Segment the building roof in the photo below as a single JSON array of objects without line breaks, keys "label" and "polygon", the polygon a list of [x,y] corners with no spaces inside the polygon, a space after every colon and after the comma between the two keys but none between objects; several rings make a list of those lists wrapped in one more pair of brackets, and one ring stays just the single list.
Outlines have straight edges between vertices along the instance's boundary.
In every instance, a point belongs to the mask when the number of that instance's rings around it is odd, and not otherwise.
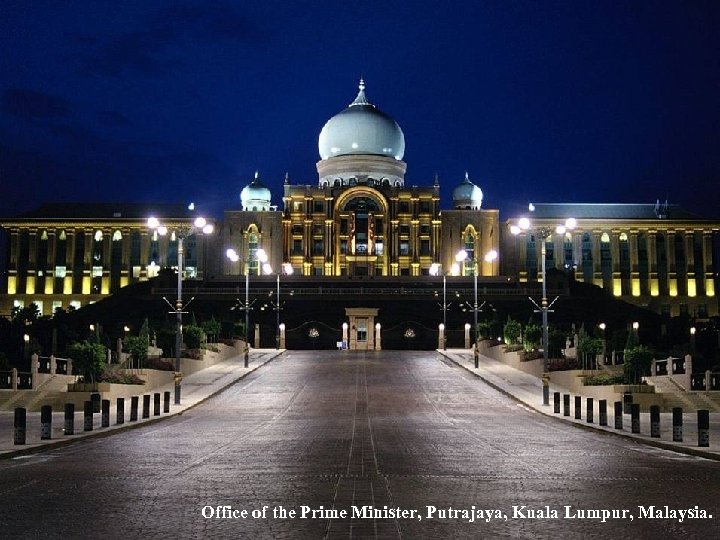
[{"label": "building roof", "polygon": [[579,219],[593,219],[654,220],[661,219],[684,220],[706,220],[707,218],[688,211],[677,205],[664,203],[648,204],[616,204],[594,203],[533,203],[534,210],[527,213],[527,217],[538,219],[564,219],[572,217]]},{"label": "building roof", "polygon": [[32,210],[5,220],[21,219],[26,220],[35,219],[146,219],[151,216],[162,218],[189,218],[193,215],[186,204],[175,203],[171,204],[165,203],[88,203],[66,202],[56,202],[52,203],[46,203]]}]

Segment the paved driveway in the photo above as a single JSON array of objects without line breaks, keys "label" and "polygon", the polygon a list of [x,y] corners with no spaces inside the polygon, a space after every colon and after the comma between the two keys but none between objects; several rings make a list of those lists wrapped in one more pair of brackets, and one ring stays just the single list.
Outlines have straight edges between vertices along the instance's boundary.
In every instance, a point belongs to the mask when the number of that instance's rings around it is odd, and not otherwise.
[{"label": "paved driveway", "polygon": [[[289,352],[198,407],[163,422],[23,458],[0,462],[0,530],[10,538],[146,537],[217,538],[450,538],[563,536],[675,538],[717,535],[720,512],[720,467],[714,462],[655,449],[606,434],[583,430],[530,411],[431,352],[344,353],[339,352]],[[705,519],[673,516],[671,511],[696,508],[714,517]]]}]

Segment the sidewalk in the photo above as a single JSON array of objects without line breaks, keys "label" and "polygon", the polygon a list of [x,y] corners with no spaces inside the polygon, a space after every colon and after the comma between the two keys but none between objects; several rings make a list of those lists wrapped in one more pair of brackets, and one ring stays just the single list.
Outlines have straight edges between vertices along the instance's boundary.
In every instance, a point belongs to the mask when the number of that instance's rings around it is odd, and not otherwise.
[{"label": "sidewalk", "polygon": [[120,425],[116,424],[116,403],[113,399],[110,404],[110,427],[101,427],[101,414],[97,413],[93,415],[93,431],[83,432],[84,425],[83,410],[75,408],[74,435],[64,435],[64,410],[54,410],[52,417],[52,440],[40,440],[41,425],[39,412],[28,412],[26,419],[26,445],[14,445],[14,411],[0,411],[0,458],[10,458],[35,452],[40,450],[68,445],[81,438],[105,436],[117,431],[131,429],[182,413],[195,406],[229,386],[283,353],[284,349],[252,349],[249,358],[249,368],[243,368],[243,355],[235,356],[183,378],[181,390],[181,405],[174,405],[174,386],[170,385],[149,390],[143,393],[150,396],[160,392],[162,412],[162,396],[165,391],[169,391],[171,397],[170,412],[154,416],[153,400],[151,396],[150,418],[142,418],[142,396],[139,404],[137,421],[130,422],[130,391],[125,399],[125,423]]},{"label": "sidewalk", "polygon": [[697,422],[697,415],[695,411],[683,412],[683,442],[672,442],[672,413],[660,413],[660,438],[651,438],[649,412],[640,413],[640,434],[631,433],[631,418],[629,414],[623,414],[623,429],[614,429],[614,403],[607,402],[608,426],[599,426],[599,409],[598,400],[594,400],[594,421],[590,423],[586,421],[586,397],[582,396],[582,420],[575,419],[574,393],[570,400],[570,416],[563,416],[563,403],[559,415],[553,412],[553,393],[557,391],[563,394],[570,393],[566,389],[550,385],[550,405],[542,406],[542,383],[540,379],[515,369],[496,360],[480,355],[479,368],[475,369],[472,351],[467,349],[450,349],[436,351],[451,361],[474,374],[499,391],[517,400],[533,410],[561,421],[570,422],[586,429],[591,429],[633,439],[640,443],[692,455],[720,461],[720,415],[710,413],[710,447],[698,447]]}]

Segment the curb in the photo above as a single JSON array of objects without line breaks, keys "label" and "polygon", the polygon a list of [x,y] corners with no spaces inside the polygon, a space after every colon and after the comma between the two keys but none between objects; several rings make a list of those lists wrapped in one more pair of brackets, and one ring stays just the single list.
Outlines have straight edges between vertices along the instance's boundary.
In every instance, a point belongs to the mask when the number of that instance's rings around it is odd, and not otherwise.
[{"label": "curb", "polygon": [[494,383],[472,369],[455,360],[447,353],[436,349],[436,352],[454,364],[472,374],[494,389],[517,402],[522,404],[545,416],[567,424],[573,425],[579,428],[595,432],[618,437],[640,444],[684,454],[716,461],[720,461],[720,455],[716,453],[707,451],[700,448],[681,446],[658,440],[641,438],[621,431],[615,431],[591,424],[575,422],[563,416],[557,416],[524,401],[508,391]]},{"label": "curb", "polygon": [[185,412],[194,408],[220,393],[257,370],[284,354],[284,350],[261,363],[251,368],[218,389],[213,391],[209,394],[195,403],[177,411],[167,413],[163,416],[149,418],[144,421],[130,424],[117,425],[106,428],[102,431],[96,431],[79,433],[71,438],[67,439],[55,439],[42,443],[36,443],[32,446],[6,451],[0,451],[0,460],[35,454],[47,450],[62,448],[83,440],[104,438],[118,433],[136,429],[163,421],[170,418],[181,415]]}]

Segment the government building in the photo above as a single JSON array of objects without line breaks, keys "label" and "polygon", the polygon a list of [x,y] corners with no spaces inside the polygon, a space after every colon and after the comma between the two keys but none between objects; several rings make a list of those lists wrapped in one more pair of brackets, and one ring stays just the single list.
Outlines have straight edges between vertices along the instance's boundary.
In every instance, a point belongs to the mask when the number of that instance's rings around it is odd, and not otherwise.
[{"label": "government building", "polygon": [[[356,98],[322,127],[318,142],[317,179],[306,185],[284,180],[282,201],[275,201],[258,173],[242,190],[238,207],[226,209],[221,220],[211,219],[215,231],[205,236],[192,229],[193,211],[183,206],[163,204],[46,204],[26,214],[1,219],[7,246],[5,270],[0,291],[0,314],[8,315],[13,308],[36,303],[43,314],[95,302],[128,285],[157,276],[161,268],[178,266],[178,236],[183,235],[185,278],[216,282],[240,281],[242,275],[262,275],[264,255],[272,271],[292,269],[294,282],[326,283],[328,287],[367,281],[410,283],[436,282],[446,276],[477,276],[481,283],[520,287],[542,280],[542,253],[548,269],[560,269],[572,279],[596,285],[616,297],[667,315],[688,314],[699,319],[719,314],[716,295],[718,220],[704,219],[672,204],[648,201],[644,204],[531,204],[525,215],[501,216],[498,210],[483,207],[483,192],[467,174],[457,182],[450,201],[441,201],[439,181],[425,187],[406,182],[405,137],[400,125],[368,100],[362,80]],[[168,231],[163,235],[147,226],[148,216],[156,217]],[[230,248],[238,255],[232,260],[225,255]]]}]

